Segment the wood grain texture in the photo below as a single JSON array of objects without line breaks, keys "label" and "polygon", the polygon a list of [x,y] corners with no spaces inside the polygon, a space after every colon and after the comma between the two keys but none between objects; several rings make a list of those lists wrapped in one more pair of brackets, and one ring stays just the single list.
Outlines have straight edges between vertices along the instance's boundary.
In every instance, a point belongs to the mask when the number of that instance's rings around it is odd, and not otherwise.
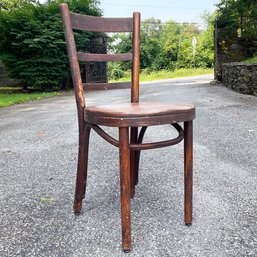
[{"label": "wood grain texture", "polygon": [[132,48],[133,52],[132,69],[132,79],[131,98],[131,102],[134,103],[138,103],[139,101],[139,84],[140,64],[140,18],[141,16],[139,12],[134,12],[133,15],[133,43]]},{"label": "wood grain texture", "polygon": [[193,105],[188,104],[188,105],[156,103],[126,103],[122,104],[116,104],[87,107],[85,110],[85,120],[90,123],[101,125],[119,127],[139,127],[151,125],[158,125],[175,123],[187,121],[194,119],[195,115],[195,109]]},{"label": "wood grain texture", "polygon": [[[136,175],[137,170],[136,155],[136,151],[130,149],[130,173],[131,191],[131,198],[133,198],[135,194],[135,189],[136,181],[137,173]],[[130,145],[133,144],[137,143],[138,133],[138,128],[136,127],[132,127],[130,131]]]},{"label": "wood grain texture", "polygon": [[86,62],[100,62],[117,61],[131,61],[132,59],[132,53],[114,54],[105,54],[87,53],[79,52],[77,53],[78,59],[79,61]]},{"label": "wood grain texture", "polygon": [[85,111],[90,115],[91,113],[96,116],[117,117],[123,117],[121,118],[129,117],[127,118],[142,116],[146,117],[153,116],[158,116],[190,112],[194,112],[195,109],[193,105],[189,104],[164,103],[157,102],[141,103],[128,103],[110,104],[87,107]]},{"label": "wood grain texture", "polygon": [[74,29],[87,31],[98,32],[132,32],[133,28],[133,19],[131,18],[106,18],[102,17],[92,16],[83,15],[75,13],[70,13],[72,28]]},{"label": "wood grain texture", "polygon": [[185,224],[187,225],[191,225],[192,223],[192,211],[193,191],[193,122],[189,121],[184,123],[184,189],[185,213]]},{"label": "wood grain texture", "polygon": [[83,130],[83,133],[80,134],[79,141],[78,162],[77,167],[77,171],[76,186],[75,191],[74,204],[73,208],[76,215],[80,214],[81,209],[82,205],[82,201],[85,197],[86,186],[87,180],[88,158],[89,142],[90,132],[91,128],[89,126],[85,126]]},{"label": "wood grain texture", "polygon": [[[192,221],[193,159],[193,125],[192,121],[195,117],[195,107],[190,104],[162,103],[155,102],[145,103],[139,103],[140,36],[140,13],[136,12],[133,14],[133,18],[110,18],[96,17],[72,13],[69,12],[67,4],[63,3],[60,6],[71,70],[76,100],[79,129],[79,148],[76,189],[75,192],[74,209],[75,213],[79,213],[82,205],[82,200],[85,195],[88,155],[88,149],[90,128],[93,128],[103,139],[119,148],[120,158],[120,180],[121,202],[122,244],[123,251],[130,251],[131,247],[131,199],[134,195],[135,189],[138,179],[138,168],[140,155],[140,151],[143,150],[166,146],[178,143],[184,138],[184,173],[185,207],[184,216],[186,225],[191,225]],[[132,32],[133,36],[132,45],[132,54],[120,54],[110,55],[86,53],[77,52],[73,33],[73,29],[83,30],[95,32]],[[89,83],[89,70],[87,67],[87,72],[86,84],[82,84],[79,64],[79,60],[87,62],[110,61],[125,61],[132,59],[132,81],[128,83]],[[131,92],[130,103],[89,106],[85,105],[84,90],[96,89],[123,88],[127,88],[131,86]],[[148,126],[158,125],[171,124],[177,129],[179,134],[177,138],[160,142],[140,144],[143,140],[144,134]],[[113,138],[100,128],[100,125],[115,127],[119,127],[119,140]],[[184,132],[177,123],[184,122]],[[142,128],[138,136],[138,127]],[[131,133],[129,139],[129,131],[131,127]]]},{"label": "wood grain texture", "polygon": [[106,126],[119,127],[138,127],[151,126],[168,124],[172,124],[191,120],[195,118],[195,114],[192,112],[190,113],[181,113],[169,115],[156,116],[146,117],[140,116],[136,117],[124,118],[116,117],[94,116],[88,116],[86,112],[85,114],[85,120],[90,123]]},{"label": "wood grain texture", "polygon": [[131,204],[130,195],[131,191],[130,180],[130,162],[129,139],[129,129],[124,127],[125,128],[119,128],[119,140],[120,162],[120,179],[121,201],[121,210],[122,232],[122,247],[125,252],[130,251],[131,247],[131,217],[130,219],[131,211]]},{"label": "wood grain texture", "polygon": [[84,90],[100,90],[117,89],[124,89],[131,88],[131,82],[124,82],[106,83],[94,83],[91,82],[87,83],[83,83],[83,86]]}]

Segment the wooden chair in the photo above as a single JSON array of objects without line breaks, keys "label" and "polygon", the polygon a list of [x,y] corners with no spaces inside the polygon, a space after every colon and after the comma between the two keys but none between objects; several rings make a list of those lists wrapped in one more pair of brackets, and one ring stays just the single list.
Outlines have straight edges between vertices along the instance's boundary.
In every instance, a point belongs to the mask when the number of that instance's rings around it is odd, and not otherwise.
[{"label": "wooden chair", "polygon": [[[136,12],[133,14],[133,18],[108,18],[87,16],[70,12],[66,3],[60,5],[61,13],[65,34],[76,99],[79,128],[79,144],[77,174],[74,205],[74,210],[75,214],[79,214],[82,206],[82,201],[85,196],[88,164],[88,159],[89,137],[91,129],[95,130],[99,135],[114,146],[119,147],[120,159],[120,180],[121,202],[122,240],[122,247],[125,252],[131,251],[131,220],[130,216],[131,204],[131,200],[135,193],[135,187],[138,182],[138,171],[140,152],[142,150],[164,147],[176,144],[180,142],[184,139],[184,187],[185,193],[184,197],[185,209],[184,213],[186,225],[191,225],[192,219],[192,160],[193,156],[192,143],[193,126],[192,121],[195,117],[195,109],[193,105],[189,104],[181,104],[153,102],[149,103],[139,103],[139,79],[140,23],[140,13]],[[99,106],[86,106],[79,65],[79,61],[89,62],[98,61],[127,61],[132,59],[132,72],[131,103],[98,105]],[[77,52],[73,33],[73,29],[86,31],[101,32],[132,32],[133,38],[132,53],[124,54],[97,54]],[[148,126],[159,125],[170,124],[177,130],[178,134],[177,138],[161,142],[147,143],[142,143],[145,132]],[[119,130],[119,139],[117,140],[106,133],[100,126],[106,126],[117,127]],[[184,122],[184,129],[177,123]],[[138,128],[142,128],[139,133]]]}]

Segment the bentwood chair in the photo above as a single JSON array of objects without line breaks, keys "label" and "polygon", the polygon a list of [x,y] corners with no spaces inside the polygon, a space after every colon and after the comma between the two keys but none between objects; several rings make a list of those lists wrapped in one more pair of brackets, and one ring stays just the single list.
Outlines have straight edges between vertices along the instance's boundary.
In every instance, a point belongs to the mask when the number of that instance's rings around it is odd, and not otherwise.
[{"label": "bentwood chair", "polygon": [[[90,130],[93,129],[106,141],[119,148],[120,158],[120,181],[121,203],[122,245],[123,251],[128,252],[131,248],[131,198],[133,198],[135,193],[135,187],[138,182],[138,173],[140,153],[141,150],[153,149],[173,145],[181,142],[184,138],[184,202],[185,206],[184,215],[186,225],[191,225],[192,219],[192,160],[193,156],[192,145],[193,126],[192,122],[195,117],[195,109],[193,105],[189,104],[161,103],[162,102],[139,103],[139,76],[140,26],[140,13],[135,12],[131,18],[105,18],[88,16],[70,12],[66,3],[60,5],[61,13],[67,46],[76,99],[79,128],[79,144],[77,174],[74,205],[74,210],[75,214],[79,214],[82,206],[82,201],[85,196],[88,164],[88,154]],[[85,101],[83,86],[88,86],[82,84],[79,61],[88,62],[127,61],[132,61],[131,103],[98,105],[96,106],[88,106]],[[131,32],[133,37],[132,53],[110,54],[98,54],[77,52],[74,38],[73,29],[78,30],[97,32]],[[142,143],[145,132],[148,126],[162,125],[169,124],[178,131],[178,136],[173,139],[159,142],[147,143]],[[117,127],[119,131],[119,138],[115,139],[106,133],[100,126],[104,126]],[[179,123],[184,123],[184,128],[180,127]],[[137,130],[141,128],[140,132]]]}]

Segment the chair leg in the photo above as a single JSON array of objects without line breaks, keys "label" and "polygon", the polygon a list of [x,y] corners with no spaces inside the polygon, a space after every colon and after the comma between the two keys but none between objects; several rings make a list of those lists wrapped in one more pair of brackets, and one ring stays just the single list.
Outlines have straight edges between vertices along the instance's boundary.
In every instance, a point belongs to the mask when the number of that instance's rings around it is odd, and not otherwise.
[{"label": "chair leg", "polygon": [[135,185],[139,184],[138,183],[139,177],[139,169],[140,153],[142,151],[138,150],[136,151],[135,152]]},{"label": "chair leg", "polygon": [[82,205],[82,201],[85,197],[86,185],[87,179],[88,159],[89,138],[91,128],[85,124],[82,130],[82,132],[79,136],[79,150],[78,154],[77,175],[76,184],[75,195],[74,204],[73,209],[74,207],[74,213],[79,216],[81,209]]},{"label": "chair leg", "polygon": [[[135,164],[135,185],[139,184],[138,183],[139,171],[139,167],[140,155],[141,151],[140,150],[136,150],[138,151],[135,151],[135,162],[134,160]],[[146,130],[148,128],[146,127],[142,127],[142,128],[137,139],[137,143],[140,144],[143,142],[143,138]]]},{"label": "chair leg", "polygon": [[130,191],[131,193],[130,182],[130,161],[129,138],[129,129],[126,127],[120,127],[119,130],[119,140],[120,162],[120,179],[121,201],[121,210],[122,232],[122,247],[124,252],[129,252],[131,247],[131,221],[130,216],[131,204]]},{"label": "chair leg", "polygon": [[[131,198],[133,198],[135,194],[135,187],[137,180],[138,174],[138,168],[136,155],[137,151],[132,151],[131,149],[130,154],[130,174],[131,192]],[[132,144],[137,142],[138,130],[138,128],[136,127],[132,127],[131,130],[131,134],[130,141]]]},{"label": "chair leg", "polygon": [[184,123],[184,178],[185,202],[185,224],[189,227],[192,223],[192,212],[193,182],[192,180],[193,176],[193,121],[189,121]]}]

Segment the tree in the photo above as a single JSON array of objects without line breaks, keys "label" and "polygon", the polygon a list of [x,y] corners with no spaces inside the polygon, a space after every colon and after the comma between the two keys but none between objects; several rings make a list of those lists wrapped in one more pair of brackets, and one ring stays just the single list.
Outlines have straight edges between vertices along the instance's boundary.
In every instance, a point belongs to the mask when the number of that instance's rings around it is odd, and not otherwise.
[{"label": "tree", "polygon": [[[141,43],[140,50],[140,68],[146,72],[164,69],[173,70],[177,68],[192,67],[212,67],[213,65],[214,54],[213,39],[213,23],[211,23],[213,17],[206,14],[205,17],[207,24],[205,30],[200,30],[196,24],[187,24],[189,23],[179,24],[172,20],[163,23],[159,20],[152,18],[146,20],[142,22],[140,39]],[[116,35],[111,38],[112,46],[111,51],[114,51],[122,53],[131,51],[131,34],[123,34],[121,35]],[[129,64],[115,63],[109,66],[111,70],[110,74],[112,78],[119,78],[123,76],[129,68]],[[197,49],[195,59],[193,53],[192,41],[193,37],[197,37]]]},{"label": "tree", "polygon": [[176,67],[176,63],[178,59],[178,56],[180,48],[180,35],[182,31],[182,25],[177,23],[172,20],[170,20],[164,24],[164,28],[163,29],[161,38],[162,44],[164,63],[166,63],[166,67],[165,68],[173,69]]},{"label": "tree", "polygon": [[219,4],[217,4],[218,10],[217,23],[218,27],[226,27],[228,31],[233,30],[239,33],[241,37],[246,38],[252,39],[257,37],[256,27],[257,11],[256,4],[256,0],[221,0]]},{"label": "tree", "polygon": [[[55,88],[59,88],[65,85],[70,74],[66,47],[59,9],[59,1],[54,1],[49,4],[27,4],[17,9],[13,9],[0,13],[0,58],[7,68],[9,72],[9,77],[18,79],[23,86],[47,90]],[[71,10],[77,12],[85,13],[91,15],[100,15],[99,7],[92,5],[90,0],[72,1],[68,1]],[[83,32],[76,32],[75,36],[78,42],[78,48],[85,48],[85,44],[95,35]]]},{"label": "tree", "polygon": [[2,8],[3,10],[8,11],[15,9],[18,9],[26,5],[31,4],[35,4],[39,2],[36,0],[1,0]]},{"label": "tree", "polygon": [[155,19],[152,17],[142,22],[140,42],[141,42],[140,55],[141,68],[143,69],[154,70],[161,68],[162,64],[161,60],[162,48],[160,40],[161,35],[163,26],[161,20]]}]

